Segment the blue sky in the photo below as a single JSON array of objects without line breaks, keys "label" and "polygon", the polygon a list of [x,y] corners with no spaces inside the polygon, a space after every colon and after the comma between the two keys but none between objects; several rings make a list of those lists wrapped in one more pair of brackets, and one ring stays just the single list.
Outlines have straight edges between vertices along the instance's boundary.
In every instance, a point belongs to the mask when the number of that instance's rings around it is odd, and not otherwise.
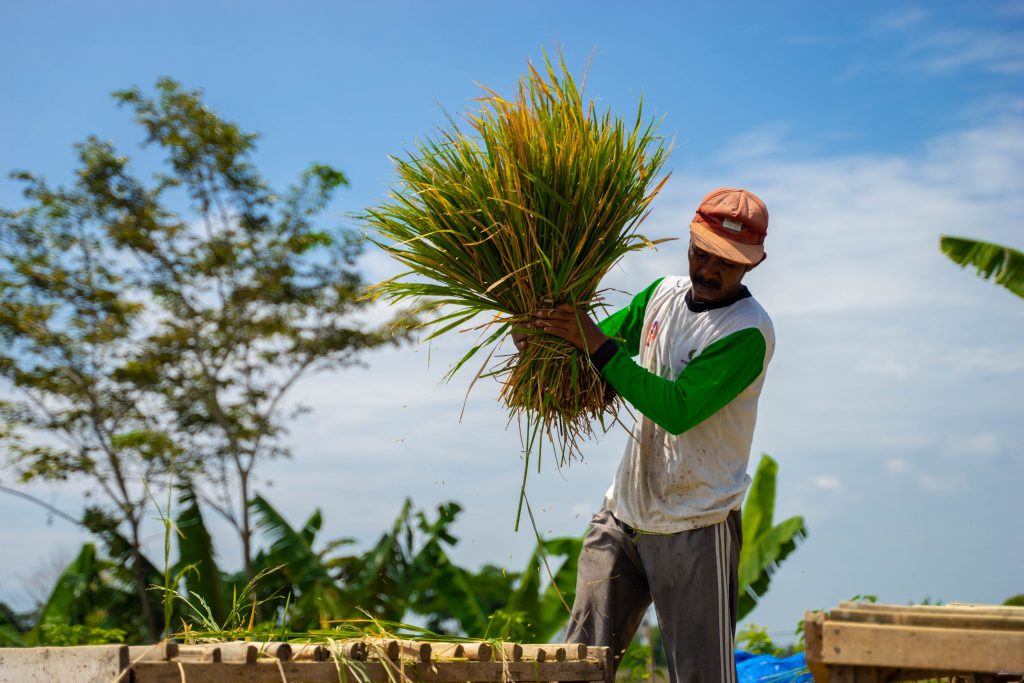
[{"label": "blue sky", "polygon": [[[771,214],[766,263],[749,277],[749,285],[775,319],[779,345],[766,382],[750,468],[763,451],[780,461],[778,516],[805,515],[811,535],[776,577],[772,591],[751,617],[785,639],[805,609],[825,608],[860,592],[898,603],[925,599],[997,602],[1024,589],[1022,388],[1024,384],[1024,302],[946,261],[936,248],[940,233],[967,234],[1024,248],[1024,2],[708,3],[516,2],[241,3],[6,2],[0,10],[0,169],[28,168],[60,183],[70,180],[73,144],[94,133],[135,156],[140,134],[108,93],[135,84],[147,90],[163,74],[205,91],[209,106],[262,136],[254,160],[275,187],[291,183],[312,160],[339,165],[352,182],[329,212],[333,221],[380,201],[393,177],[387,155],[400,153],[452,114],[472,108],[478,82],[507,92],[530,60],[559,46],[578,73],[592,56],[586,94],[627,116],[641,97],[677,145],[668,165],[674,171],[642,232],[652,237],[683,236],[697,202],[713,186],[747,186],[766,200]],[[455,558],[470,567],[489,562],[519,568],[534,539],[511,530],[520,473],[519,444],[489,386],[476,388],[459,423],[467,374],[440,388],[438,382],[465,342],[457,335],[426,349],[382,352],[367,358],[370,367],[310,379],[294,396],[314,409],[292,431],[293,462],[265,467],[263,490],[296,523],[308,516],[313,500],[325,510],[325,537],[352,536],[368,542],[396,512],[405,494],[423,507],[454,498],[465,506]],[[26,502],[0,496],[0,547],[19,547],[0,561],[0,599],[25,608],[44,568],[70,557],[81,537]],[[580,533],[610,480],[627,436],[615,430],[584,448],[585,460],[560,473],[548,466],[529,485],[544,533]],[[606,284],[631,292],[682,267],[686,239],[627,257]],[[80,508],[81,490],[73,486],[32,491],[71,513]],[[370,281],[396,272],[385,256],[368,252],[361,263]],[[18,186],[2,178],[0,207],[19,206]],[[222,564],[237,567],[237,552],[224,534]]]}]

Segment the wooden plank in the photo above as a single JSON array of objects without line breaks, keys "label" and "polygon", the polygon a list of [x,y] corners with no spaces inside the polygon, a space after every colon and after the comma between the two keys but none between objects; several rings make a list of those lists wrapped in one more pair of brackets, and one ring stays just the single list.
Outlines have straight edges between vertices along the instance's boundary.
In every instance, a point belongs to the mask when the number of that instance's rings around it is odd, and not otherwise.
[{"label": "wooden plank", "polygon": [[839,609],[857,609],[876,612],[933,614],[956,614],[982,616],[1024,617],[1024,607],[968,604],[932,605],[912,605],[906,606],[844,601],[839,604]]},{"label": "wooden plank", "polygon": [[[585,681],[606,680],[604,663],[595,659],[585,661],[541,662],[476,662],[408,663],[400,670],[397,663],[372,662],[347,664],[349,680],[359,680],[365,675],[369,681],[384,683],[396,678],[437,683],[464,683],[468,681],[495,683],[505,680],[520,681]],[[253,665],[233,664],[203,664],[192,662],[141,662],[132,668],[135,683],[180,683],[183,678],[190,683],[281,683],[282,677],[290,683],[338,683],[339,669],[331,662],[259,662]]]},{"label": "wooden plank", "polygon": [[[103,645],[95,646],[24,648],[0,648],[0,680],[21,683],[112,683],[127,669],[129,662],[128,656],[129,648],[125,645]],[[168,662],[154,662],[164,666]],[[120,679],[127,682],[127,674]]]},{"label": "wooden plank", "polygon": [[415,661],[423,663],[430,662],[432,654],[432,647],[431,643],[423,641],[399,640],[398,642],[401,648],[400,657],[412,659]]},{"label": "wooden plank", "polygon": [[331,659],[331,654],[329,650],[321,644],[309,643],[292,643],[292,661],[327,661]]},{"label": "wooden plank", "polygon": [[819,612],[805,611],[804,618],[805,660],[812,675],[816,681],[823,682],[828,680],[828,675],[826,667],[822,662],[822,629],[826,614]]},{"label": "wooden plank", "polygon": [[587,645],[580,643],[572,643],[568,644],[540,644],[535,647],[543,648],[549,651],[553,651],[556,655],[555,659],[557,660],[558,650],[564,651],[566,660],[583,660],[587,659]]},{"label": "wooden plank", "polygon": [[524,660],[535,660],[539,662],[560,661],[565,661],[567,656],[565,647],[561,645],[531,644],[522,644],[523,653],[522,656]]},{"label": "wooden plank", "polygon": [[222,661],[222,653],[219,645],[211,644],[204,644],[200,645],[180,645],[177,659],[184,661],[190,661],[218,663]]},{"label": "wooden plank", "polygon": [[[360,641],[366,649],[368,658],[397,660],[400,656],[403,649],[397,640],[390,639],[367,639]],[[351,643],[354,649],[356,643]]]},{"label": "wooden plank", "polygon": [[251,644],[257,648],[261,658],[268,657],[279,659],[283,661],[289,661],[292,656],[292,647],[289,643],[276,641],[265,642],[251,641]]},{"label": "wooden plank", "polygon": [[882,624],[994,630],[1013,630],[1024,631],[1024,616],[1017,617],[1009,616],[996,616],[984,614],[922,612],[906,611],[885,611],[845,608],[829,610],[828,619],[834,621]]},{"label": "wooden plank", "polygon": [[256,663],[259,658],[259,650],[253,643],[241,642],[227,642],[219,644],[222,655],[222,661],[226,663],[240,663],[248,665],[252,665]]},{"label": "wooden plank", "polygon": [[[992,630],[954,630],[925,627],[893,626],[825,621],[822,625],[820,661],[825,664],[942,670],[946,671],[990,673],[1024,671],[1024,633]],[[809,650],[806,658],[811,659],[812,654]]]},{"label": "wooden plank", "polygon": [[439,659],[466,659],[466,653],[465,646],[461,643],[447,643],[443,642],[439,643],[432,643],[433,651],[433,657]]},{"label": "wooden plank", "polygon": [[488,662],[492,660],[493,656],[493,648],[491,644],[483,642],[474,642],[470,643],[463,643],[466,657],[472,661]]},{"label": "wooden plank", "polygon": [[489,643],[481,642],[431,642],[433,659],[466,659],[472,661],[482,661],[486,662],[492,660],[493,648]]}]

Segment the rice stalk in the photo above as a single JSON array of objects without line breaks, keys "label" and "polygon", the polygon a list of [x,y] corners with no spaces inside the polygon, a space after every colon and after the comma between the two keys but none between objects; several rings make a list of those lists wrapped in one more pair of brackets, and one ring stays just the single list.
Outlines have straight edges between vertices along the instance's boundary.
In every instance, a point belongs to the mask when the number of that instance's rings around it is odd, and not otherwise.
[{"label": "rice stalk", "polygon": [[[539,463],[542,437],[554,445],[559,467],[579,454],[579,441],[592,435],[592,422],[616,417],[617,400],[586,355],[562,340],[519,325],[529,323],[537,310],[569,302],[590,313],[600,306],[599,283],[611,267],[627,253],[654,244],[636,231],[667,177],[657,180],[668,151],[654,121],[645,120],[642,101],[628,122],[586,101],[561,57],[556,65],[546,56],[540,70],[531,64],[509,100],[484,86],[478,111],[468,113],[463,127],[449,117],[449,125],[402,157],[393,157],[398,179],[385,203],[364,213],[371,240],[409,270],[374,287],[374,293],[393,303],[412,304],[415,313],[430,313],[420,325],[431,327],[426,341],[454,330],[479,329],[482,337],[449,371],[447,380],[482,349],[491,347],[487,360],[474,378],[491,377],[501,383],[500,397],[522,430],[527,468],[533,451]],[[497,356],[493,348],[513,329],[532,335],[525,351]]]}]

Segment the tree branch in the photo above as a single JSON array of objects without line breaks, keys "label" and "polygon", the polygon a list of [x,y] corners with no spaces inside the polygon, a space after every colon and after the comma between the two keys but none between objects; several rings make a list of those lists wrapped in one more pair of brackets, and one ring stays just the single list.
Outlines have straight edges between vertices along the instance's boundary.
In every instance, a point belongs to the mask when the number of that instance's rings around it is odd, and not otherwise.
[{"label": "tree branch", "polygon": [[7,493],[14,496],[19,497],[34,503],[46,509],[52,514],[72,523],[81,528],[86,528],[82,521],[76,519],[48,503],[32,495],[1,485],[0,486],[0,492]]}]

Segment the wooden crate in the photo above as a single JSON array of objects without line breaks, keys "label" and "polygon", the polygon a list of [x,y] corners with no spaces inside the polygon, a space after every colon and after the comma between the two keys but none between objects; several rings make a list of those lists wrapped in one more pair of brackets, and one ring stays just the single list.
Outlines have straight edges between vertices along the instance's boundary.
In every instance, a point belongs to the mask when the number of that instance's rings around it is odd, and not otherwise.
[{"label": "wooden crate", "polygon": [[0,649],[0,683],[257,683],[392,683],[431,681],[439,683],[521,681],[609,682],[614,679],[610,649],[573,644],[534,645],[505,643],[499,651],[490,643],[447,643],[389,640],[343,641],[326,646],[291,643],[236,643],[193,645],[165,643],[150,647],[106,646],[50,648]]},{"label": "wooden crate", "polygon": [[830,612],[806,612],[805,617],[806,660],[809,668],[818,683],[870,683],[964,677],[971,681],[1024,681],[1024,607],[1014,607],[959,604],[940,606],[897,606],[866,603],[844,602]]}]

